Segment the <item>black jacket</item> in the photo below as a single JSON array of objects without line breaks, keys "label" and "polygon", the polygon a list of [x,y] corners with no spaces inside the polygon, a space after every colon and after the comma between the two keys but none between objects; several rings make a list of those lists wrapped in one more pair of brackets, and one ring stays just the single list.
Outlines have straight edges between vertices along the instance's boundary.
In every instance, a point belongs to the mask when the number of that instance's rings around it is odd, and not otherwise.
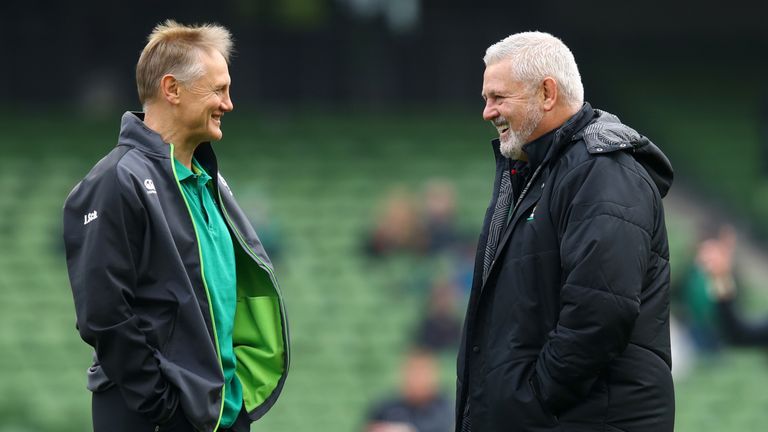
[{"label": "black jacket", "polygon": [[[156,424],[164,423],[180,409],[192,424],[201,431],[213,431],[219,422],[224,382],[207,289],[205,285],[196,231],[173,167],[173,146],[166,143],[143,123],[141,114],[124,113],[117,146],[93,167],[89,173],[71,192],[64,206],[64,238],[70,279],[81,338],[95,349],[95,361],[89,372],[89,390],[101,391],[116,384],[129,408],[144,414]],[[193,155],[215,181],[215,197],[234,242],[237,273],[237,302],[233,342],[237,363],[237,375],[242,383],[245,406],[252,421],[258,419],[273,405],[282,389],[289,365],[289,341],[286,314],[272,266],[257,236],[218,170],[216,159],[209,143],[203,143]]]},{"label": "black jacket", "polygon": [[526,146],[532,175],[527,193],[511,215],[486,281],[481,280],[490,217],[497,197],[502,170],[510,168],[510,161],[500,155],[498,140],[493,143],[497,164],[494,192],[479,242],[473,284],[458,361],[457,426],[468,399],[473,431],[635,431],[664,432],[673,430],[674,402],[669,335],[669,256],[662,201],[671,184],[672,170],[668,160],[655,145],[611,115],[585,105],[578,113],[549,135]]}]

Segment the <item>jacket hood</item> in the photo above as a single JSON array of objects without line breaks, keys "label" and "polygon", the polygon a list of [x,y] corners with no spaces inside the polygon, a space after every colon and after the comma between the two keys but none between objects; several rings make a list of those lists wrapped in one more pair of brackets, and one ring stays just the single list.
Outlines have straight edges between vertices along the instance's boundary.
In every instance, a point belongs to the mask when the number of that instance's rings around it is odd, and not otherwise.
[{"label": "jacket hood", "polygon": [[645,168],[658,189],[661,196],[664,197],[670,189],[674,175],[673,169],[670,162],[664,153],[646,137],[621,122],[617,116],[601,110],[595,109],[596,117],[594,121],[584,128],[581,134],[589,152],[593,154],[609,153],[616,151],[630,151],[637,162]]}]

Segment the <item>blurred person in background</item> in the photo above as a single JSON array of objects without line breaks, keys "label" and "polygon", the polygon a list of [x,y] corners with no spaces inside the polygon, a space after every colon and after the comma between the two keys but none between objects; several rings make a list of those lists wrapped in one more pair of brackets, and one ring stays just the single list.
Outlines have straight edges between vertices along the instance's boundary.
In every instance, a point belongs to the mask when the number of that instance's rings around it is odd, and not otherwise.
[{"label": "blurred person in background", "polygon": [[420,348],[414,348],[408,354],[402,365],[400,391],[398,395],[374,405],[368,414],[365,432],[447,432],[453,430],[453,403],[441,394],[438,386],[439,367],[435,357],[431,352]]},{"label": "blurred person in background", "polygon": [[426,307],[418,326],[416,334],[416,344],[437,353],[454,350],[458,347],[461,331],[461,324],[457,304],[458,289],[451,279],[437,277],[433,282],[427,301]]},{"label": "blurred person in background", "polygon": [[428,251],[432,253],[446,252],[454,252],[462,245],[463,238],[457,224],[456,193],[453,183],[443,180],[433,179],[426,183],[424,194],[424,223],[427,247]]},{"label": "blurred person in background", "polygon": [[368,254],[373,257],[384,257],[400,253],[408,253],[423,254],[426,250],[426,241],[423,223],[420,218],[420,211],[412,196],[404,188],[395,188],[389,192],[383,201],[381,210],[377,211],[376,221],[373,228],[366,238],[365,248]]},{"label": "blurred person in background", "polygon": [[289,365],[287,322],[272,266],[258,238],[220,173],[210,142],[222,139],[221,117],[232,109],[228,60],[232,45],[229,30],[217,25],[185,26],[169,20],[155,28],[140,56],[136,70],[138,91],[144,112],[126,112],[123,116],[117,147],[104,157],[71,192],[64,205],[64,237],[68,268],[80,335],[95,351],[93,364],[88,371],[88,389],[92,391],[93,428],[95,432],[204,431],[248,431],[250,423],[265,414],[280,395]]},{"label": "blurred person in background", "polygon": [[573,54],[562,41],[547,33],[527,32],[509,36],[486,50],[482,95],[485,100],[483,115],[500,133],[492,144],[497,163],[493,194],[479,241],[473,283],[458,360],[456,427],[461,432],[560,431],[598,431],[669,432],[674,426],[674,395],[671,368],[669,313],[669,253],[662,201],[674,177],[668,159],[653,143],[609,113],[594,109],[583,100],[583,85]]},{"label": "blurred person in background", "polygon": [[721,227],[719,223],[712,221],[707,221],[702,225],[692,258],[687,270],[683,264],[677,269],[685,275],[676,285],[673,295],[681,321],[686,328],[696,353],[700,355],[708,355],[717,354],[722,347],[723,339],[716,299],[712,291],[712,284],[705,260],[702,260],[702,252],[708,250],[710,244],[721,244],[730,228]]},{"label": "blurred person in background", "polygon": [[737,295],[734,273],[733,258],[736,245],[736,235],[733,227],[726,225],[721,228],[719,236],[702,242],[698,249],[697,260],[708,276],[708,292],[715,303],[719,324],[725,336],[730,343],[741,346],[768,346],[768,318],[756,321],[750,321],[743,318],[736,307]]}]

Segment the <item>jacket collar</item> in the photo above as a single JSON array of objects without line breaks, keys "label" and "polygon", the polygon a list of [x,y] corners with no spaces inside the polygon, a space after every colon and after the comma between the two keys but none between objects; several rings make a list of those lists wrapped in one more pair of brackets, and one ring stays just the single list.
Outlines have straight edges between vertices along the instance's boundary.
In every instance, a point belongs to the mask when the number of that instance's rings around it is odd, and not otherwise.
[{"label": "jacket collar", "polygon": [[161,136],[156,132],[148,127],[144,122],[144,113],[127,111],[122,115],[121,126],[119,137],[119,145],[127,145],[141,150],[144,152],[167,158],[170,157],[170,146],[164,142]]},{"label": "jacket collar", "polygon": [[527,163],[529,171],[532,172],[544,161],[552,144],[553,140],[558,129],[553,129],[535,140],[524,145],[522,149],[526,154],[528,159]]},{"label": "jacket collar", "polygon": [[577,138],[577,134],[596,118],[597,114],[588,102],[585,102],[580,110],[569,119],[561,126],[555,130],[555,136],[552,145],[543,160],[548,160],[554,157],[573,141]]},{"label": "jacket collar", "polygon": [[[534,170],[540,165],[559,154],[561,150],[573,140],[574,136],[591,122],[597,114],[590,104],[585,102],[580,110],[559,127],[554,129],[535,140],[523,146],[523,150],[527,153],[529,161],[528,164],[530,170]],[[500,140],[496,137],[491,143],[497,163],[506,158],[500,153]]]},{"label": "jacket collar", "polygon": [[[163,141],[162,137],[155,131],[149,128],[144,122],[144,113],[128,111],[123,114],[121,122],[121,126],[118,145],[125,145],[136,148],[146,153],[165,158],[170,158],[170,145]],[[218,169],[216,157],[211,145],[209,142],[203,142],[196,148],[193,157],[212,179],[217,179]]]}]

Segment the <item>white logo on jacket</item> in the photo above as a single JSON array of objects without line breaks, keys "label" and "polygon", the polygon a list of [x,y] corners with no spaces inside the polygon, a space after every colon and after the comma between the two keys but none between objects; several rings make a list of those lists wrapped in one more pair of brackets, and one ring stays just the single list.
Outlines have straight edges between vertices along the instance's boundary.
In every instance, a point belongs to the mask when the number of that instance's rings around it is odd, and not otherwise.
[{"label": "white logo on jacket", "polygon": [[144,181],[144,185],[147,190],[148,194],[155,194],[157,193],[153,182],[151,179],[145,179]]},{"label": "white logo on jacket", "polygon": [[84,215],[84,225],[86,225],[96,219],[97,219],[98,215],[96,210],[93,211],[88,213]]},{"label": "white logo on jacket", "polygon": [[233,193],[231,189],[225,179],[219,173],[219,176],[218,176],[221,182],[226,188],[229,193],[233,196]]}]

